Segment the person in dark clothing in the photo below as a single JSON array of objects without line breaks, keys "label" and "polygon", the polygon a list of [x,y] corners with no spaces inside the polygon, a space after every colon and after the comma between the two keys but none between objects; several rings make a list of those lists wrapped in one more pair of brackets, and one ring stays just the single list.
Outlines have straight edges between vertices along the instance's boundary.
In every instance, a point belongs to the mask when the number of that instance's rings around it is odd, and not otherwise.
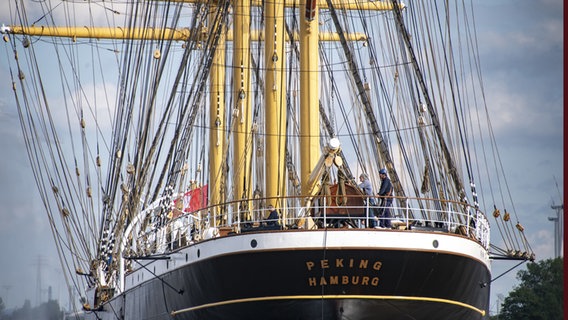
[{"label": "person in dark clothing", "polygon": [[390,211],[390,207],[392,204],[393,186],[390,180],[387,175],[387,171],[383,168],[384,169],[380,169],[379,174],[381,181],[381,185],[378,194],[381,198],[380,199],[380,206],[382,210],[382,214],[380,215],[380,219],[379,226],[386,228],[391,228]]},{"label": "person in dark clothing", "polygon": [[279,226],[279,222],[278,221],[279,217],[278,213],[274,207],[273,205],[269,205],[268,207],[269,213],[270,211],[269,215],[265,221],[266,225],[269,226]]}]

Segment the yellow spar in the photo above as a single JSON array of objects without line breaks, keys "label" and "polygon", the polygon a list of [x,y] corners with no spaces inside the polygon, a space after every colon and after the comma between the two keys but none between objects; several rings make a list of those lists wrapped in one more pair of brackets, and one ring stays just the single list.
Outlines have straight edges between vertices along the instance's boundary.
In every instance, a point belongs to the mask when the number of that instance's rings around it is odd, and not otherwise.
[{"label": "yellow spar", "polygon": [[[393,6],[391,2],[373,1],[360,1],[356,0],[346,1],[339,1],[335,0],[331,2],[333,3],[334,8],[342,10],[360,10],[383,11],[388,11],[393,10]],[[317,0],[317,7],[321,9],[327,9],[329,8],[328,4],[326,0]],[[197,3],[202,0],[168,0],[168,2],[189,3]],[[262,6],[262,0],[252,0],[249,5],[258,7]],[[286,2],[284,7],[291,7],[298,6],[298,3],[290,2]],[[401,10],[405,8],[404,4],[400,2],[399,6]],[[153,0],[160,2],[165,0]]]},{"label": "yellow spar", "polygon": [[[188,28],[175,29],[167,28],[154,28],[150,27],[142,28],[100,27],[90,27],[86,26],[80,27],[31,26],[9,26],[4,28],[2,33],[18,34],[32,36],[65,37],[75,39],[79,38],[102,39],[115,39],[119,40],[123,39],[136,40],[155,40],[170,39],[176,41],[185,41],[189,39],[192,31]],[[339,36],[334,33],[319,33],[319,41],[339,41]],[[368,37],[362,33],[351,33],[346,35],[348,41],[365,41]],[[256,41],[264,41],[264,31],[251,31],[251,40]],[[202,27],[198,32],[201,39],[206,39],[208,30]],[[227,41],[233,41],[233,32],[227,32]],[[299,38],[297,33],[294,33],[294,39],[296,42]]]}]

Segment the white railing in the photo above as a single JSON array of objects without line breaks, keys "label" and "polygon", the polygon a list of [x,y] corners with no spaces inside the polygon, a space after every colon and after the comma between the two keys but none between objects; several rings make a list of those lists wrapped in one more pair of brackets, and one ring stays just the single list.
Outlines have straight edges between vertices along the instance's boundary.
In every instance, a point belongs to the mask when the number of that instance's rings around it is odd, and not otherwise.
[{"label": "white railing", "polygon": [[[163,253],[207,239],[234,233],[255,232],[274,230],[299,229],[368,228],[379,223],[390,224],[392,229],[405,230],[421,230],[461,234],[480,242],[485,248],[489,248],[489,224],[484,214],[463,203],[420,198],[394,199],[393,205],[389,207],[390,217],[373,216],[378,212],[385,211],[386,207],[370,205],[359,196],[357,205],[352,204],[340,206],[328,205],[330,197],[321,197],[309,207],[302,206],[299,198],[280,198],[278,202],[286,204],[277,209],[280,215],[278,221],[269,221],[264,218],[268,216],[268,210],[262,207],[248,210],[240,210],[236,203],[227,203],[222,206],[210,207],[195,212],[182,214],[175,218],[164,218],[158,205],[142,214],[146,217],[133,220],[139,225],[128,228],[134,233],[129,248],[137,255],[147,255]],[[248,203],[260,204],[266,203],[267,199],[255,200]],[[277,225],[269,225],[273,222]]]},{"label": "white railing", "polygon": [[[143,257],[163,254],[207,239],[248,232],[271,232],[290,229],[302,229],[307,230],[322,229],[331,230],[339,228],[362,229],[384,231],[370,228],[376,222],[390,222],[391,228],[405,232],[421,231],[460,234],[480,243],[484,248],[489,249],[489,222],[483,213],[467,204],[458,202],[421,198],[393,198],[393,205],[389,207],[390,217],[374,217],[374,213],[383,211],[386,207],[369,205],[369,199],[359,196],[341,197],[347,204],[338,206],[333,203],[341,198],[328,196],[315,198],[307,202],[305,198],[295,197],[272,199],[256,199],[242,203],[258,207],[248,210],[240,210],[237,202],[204,208],[198,211],[186,213],[176,212],[162,212],[161,206],[157,202],[138,214],[127,228],[121,243],[121,255],[117,287],[121,292],[124,288],[124,277],[129,267],[125,263],[124,257]],[[279,219],[271,221],[265,219],[269,213],[264,204],[269,202],[284,204],[277,208]],[[303,206],[302,203],[310,203],[310,206]]]}]

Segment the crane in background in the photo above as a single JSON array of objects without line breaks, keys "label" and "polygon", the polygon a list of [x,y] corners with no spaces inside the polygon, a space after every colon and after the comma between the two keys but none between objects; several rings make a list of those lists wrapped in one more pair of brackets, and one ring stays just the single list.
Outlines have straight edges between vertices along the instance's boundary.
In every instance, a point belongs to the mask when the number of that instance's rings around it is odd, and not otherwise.
[{"label": "crane in background", "polygon": [[555,225],[554,232],[554,250],[555,258],[559,258],[562,254],[563,234],[564,217],[563,202],[561,194],[558,187],[558,184],[555,178],[556,185],[560,198],[561,203],[558,205],[552,203],[551,208],[556,211],[556,217],[548,217],[548,221],[553,221]]}]

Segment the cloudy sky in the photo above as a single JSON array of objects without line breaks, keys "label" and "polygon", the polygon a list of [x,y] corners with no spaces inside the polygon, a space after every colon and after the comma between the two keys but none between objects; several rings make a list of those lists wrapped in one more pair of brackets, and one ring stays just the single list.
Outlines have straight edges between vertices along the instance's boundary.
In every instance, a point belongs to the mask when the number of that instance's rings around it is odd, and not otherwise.
[{"label": "cloudy sky", "polygon": [[[563,68],[563,0],[533,0],[529,1],[493,0],[489,1],[474,1],[484,83],[489,107],[492,111],[496,137],[517,214],[525,227],[528,238],[539,260],[554,257],[554,224],[547,219],[556,215],[551,205],[563,202],[564,184],[563,159]],[[0,295],[8,307],[21,307],[27,298],[34,305],[47,299],[47,287],[52,286],[52,297],[59,300],[66,307],[67,295],[50,229],[29,167],[11,88],[9,73],[5,61],[10,53],[2,43],[0,63],[0,204]],[[516,283],[515,275],[519,268],[492,283],[491,311],[495,311],[497,295],[506,295]],[[493,262],[493,278],[513,266],[516,262]],[[6,0],[0,3],[0,23],[10,24]],[[41,295],[36,294],[38,288],[42,289]]]}]

